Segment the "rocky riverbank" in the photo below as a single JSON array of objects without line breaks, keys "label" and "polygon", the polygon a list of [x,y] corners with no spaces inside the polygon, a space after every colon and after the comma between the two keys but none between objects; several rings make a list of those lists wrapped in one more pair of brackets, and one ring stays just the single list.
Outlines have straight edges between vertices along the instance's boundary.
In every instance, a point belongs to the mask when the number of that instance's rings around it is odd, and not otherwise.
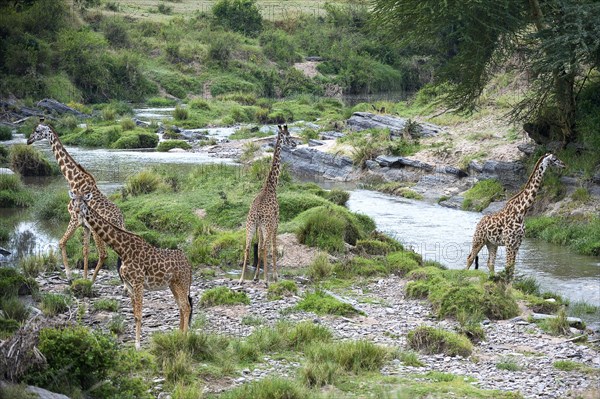
[{"label": "rocky riverbank", "polygon": [[[437,371],[474,379],[472,384],[480,388],[519,392],[526,398],[595,398],[600,392],[600,348],[597,343],[585,344],[571,342],[567,338],[550,336],[528,321],[528,310],[524,309],[522,316],[509,320],[483,322],[486,338],[476,346],[470,358],[418,354],[419,358],[425,365],[421,367],[404,366],[398,358],[390,361],[380,370],[382,374],[410,378],[428,371]],[[220,306],[205,308],[196,307],[195,318],[206,319],[206,329],[215,333],[239,337],[248,336],[256,327],[243,323],[244,318],[249,316],[271,326],[278,320],[300,321],[307,320],[327,326],[337,339],[363,339],[402,350],[406,349],[406,334],[419,325],[428,325],[453,331],[459,324],[450,320],[439,320],[433,317],[430,305],[424,301],[406,299],[404,295],[405,280],[392,276],[344,290],[343,296],[366,314],[354,317],[320,316],[310,313],[289,310],[299,301],[303,292],[310,289],[301,276],[296,279],[299,286],[299,295],[277,300],[269,300],[263,284],[247,283],[240,288],[234,280],[222,274],[209,280],[196,276],[192,286],[192,296],[195,306],[205,290],[219,285],[246,292],[250,298],[250,305]],[[125,330],[119,339],[128,344],[133,344],[133,318],[130,298],[126,296],[115,272],[103,270],[94,286],[97,297],[80,299],[73,312],[61,315],[64,320],[75,316],[77,307],[85,305],[86,310],[79,321],[95,329],[107,330],[114,313],[106,311],[94,311],[93,303],[100,299],[112,298],[119,302],[119,313],[125,317]],[[178,311],[170,292],[145,292],[143,311],[142,335],[143,346],[147,348],[153,333],[174,330],[178,325]],[[293,376],[299,364],[282,359],[266,357],[254,369],[246,368],[233,375],[207,381],[206,391],[218,392],[270,375]],[[38,278],[42,292],[62,292],[67,286],[67,282],[56,274],[48,274]],[[589,366],[589,371],[561,371],[552,366],[558,360],[569,360]],[[162,389],[162,379],[156,379],[153,394],[160,398],[170,397]],[[500,369],[497,364],[508,361],[517,363],[518,371]]]}]

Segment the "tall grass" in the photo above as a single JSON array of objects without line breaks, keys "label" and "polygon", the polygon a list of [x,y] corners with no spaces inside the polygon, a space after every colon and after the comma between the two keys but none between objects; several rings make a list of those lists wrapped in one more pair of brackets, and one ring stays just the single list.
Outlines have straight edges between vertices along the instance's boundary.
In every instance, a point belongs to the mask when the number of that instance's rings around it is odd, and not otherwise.
[{"label": "tall grass", "polygon": [[539,238],[558,245],[567,246],[577,252],[585,255],[600,256],[600,217],[594,216],[581,220],[572,220],[560,217],[548,216],[539,216],[526,219],[525,223],[527,236],[533,238]]}]

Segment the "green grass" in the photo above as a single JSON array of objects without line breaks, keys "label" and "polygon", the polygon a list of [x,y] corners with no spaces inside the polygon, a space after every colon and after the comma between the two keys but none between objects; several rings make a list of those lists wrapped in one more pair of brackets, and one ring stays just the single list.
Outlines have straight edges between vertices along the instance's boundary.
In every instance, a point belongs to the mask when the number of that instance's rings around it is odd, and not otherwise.
[{"label": "green grass", "polygon": [[33,195],[22,183],[18,175],[0,174],[0,207],[5,208],[27,207],[33,205]]},{"label": "green grass", "polygon": [[225,305],[245,304],[246,305],[250,304],[250,299],[246,293],[241,291],[237,292],[227,287],[220,286],[206,290],[202,295],[199,304],[205,307]]},{"label": "green grass", "polygon": [[268,377],[261,380],[246,384],[225,393],[219,396],[220,399],[245,399],[249,398],[258,399],[310,399],[316,397],[311,391],[298,382],[292,380],[279,377]]},{"label": "green grass", "polygon": [[315,313],[320,315],[327,314],[343,316],[349,316],[361,313],[351,305],[340,301],[320,290],[314,290],[316,291],[306,293],[300,302],[296,305],[296,309]]},{"label": "green grass", "polygon": [[119,302],[115,299],[106,298],[102,298],[94,302],[93,305],[94,310],[99,311],[104,311],[117,312],[119,308]]},{"label": "green grass", "polygon": [[308,274],[312,280],[317,281],[321,280],[328,277],[332,274],[333,270],[333,266],[329,260],[329,255],[325,252],[319,252],[309,265],[308,270]]},{"label": "green grass", "polygon": [[2,310],[2,314],[4,318],[14,320],[20,323],[24,322],[29,317],[30,313],[30,308],[22,301],[18,297],[10,296],[11,297],[0,298],[0,309]]},{"label": "green grass", "polygon": [[588,374],[596,374],[596,375],[600,374],[600,370],[594,368],[589,366],[589,365],[574,361],[568,360],[561,360],[553,362],[553,367],[559,370],[570,372],[574,371],[581,372]]},{"label": "green grass", "polygon": [[523,367],[519,365],[518,360],[513,357],[508,356],[503,358],[497,363],[496,364],[496,368],[500,370],[513,371],[520,371],[524,368]]},{"label": "green grass", "polygon": [[159,143],[157,147],[157,151],[162,152],[167,152],[172,149],[175,148],[179,148],[185,150],[189,150],[192,148],[190,144],[186,141],[182,140],[167,140]]},{"label": "green grass", "polygon": [[538,238],[551,243],[567,247],[580,254],[596,256],[600,256],[600,217],[594,216],[581,220],[577,219],[568,219],[560,217],[544,216],[538,216],[525,219],[526,236],[532,238]]},{"label": "green grass", "polygon": [[464,200],[462,206],[462,210],[474,210],[479,212],[486,208],[491,202],[502,198],[504,190],[500,182],[494,179],[487,180],[483,180],[478,182],[471,188],[464,193]]},{"label": "green grass", "polygon": [[407,338],[407,343],[410,348],[428,354],[444,354],[450,356],[458,356],[467,357],[471,355],[473,347],[470,341],[465,337],[449,331],[426,326],[420,326],[408,333]]},{"label": "green grass", "polygon": [[296,283],[290,280],[284,280],[272,283],[268,286],[267,295],[268,300],[278,300],[284,298],[282,297],[291,296],[297,294],[298,289]]},{"label": "green grass", "polygon": [[366,340],[360,340],[358,341],[347,341],[326,343],[322,342],[309,346],[306,351],[307,358],[310,362],[317,363],[325,363],[330,362],[339,365],[340,369],[349,372],[357,373],[369,371],[378,371],[390,357],[390,350]]},{"label": "green grass", "polygon": [[418,354],[412,351],[404,351],[399,354],[399,360],[401,361],[403,365],[407,366],[418,367],[423,367],[426,365],[418,358]]},{"label": "green grass", "polygon": [[90,297],[94,296],[94,291],[92,287],[92,283],[91,280],[85,279],[77,279],[71,282],[70,290],[74,296],[79,298]]},{"label": "green grass", "polygon": [[69,308],[72,302],[72,297],[62,294],[49,293],[45,293],[42,297],[41,308],[45,315],[51,316],[66,312]]},{"label": "green grass", "polygon": [[553,335],[560,336],[569,335],[570,331],[570,327],[567,318],[566,312],[564,308],[561,308],[556,315],[558,317],[538,321],[537,323],[540,328],[548,333]]}]

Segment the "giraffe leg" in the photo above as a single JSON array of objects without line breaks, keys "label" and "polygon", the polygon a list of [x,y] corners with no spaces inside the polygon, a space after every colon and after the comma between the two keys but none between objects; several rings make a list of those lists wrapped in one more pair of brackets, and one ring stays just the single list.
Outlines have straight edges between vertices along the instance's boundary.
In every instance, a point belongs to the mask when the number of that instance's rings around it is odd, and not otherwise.
[{"label": "giraffe leg", "polygon": [[191,315],[191,306],[189,300],[189,289],[184,288],[181,284],[172,283],[170,287],[173,294],[176,302],[178,306],[180,315],[180,320],[179,327],[181,331],[187,331],[189,327],[189,322]]},{"label": "giraffe leg", "polygon": [[94,232],[91,232],[98,251],[98,256],[99,258],[92,277],[92,284],[95,280],[99,271],[103,265],[107,257],[106,245],[102,239]]},{"label": "giraffe leg", "polygon": [[466,270],[469,270],[473,262],[477,256],[484,244],[483,240],[474,239],[471,252],[468,256],[467,259]]},{"label": "giraffe leg", "polygon": [[249,253],[251,243],[256,230],[256,228],[254,224],[247,224],[246,233],[246,240],[244,253],[244,257],[243,266],[240,278],[238,283],[241,285],[244,281],[244,279]]},{"label": "giraffe leg", "polygon": [[83,236],[83,257],[84,265],[83,278],[87,280],[88,268],[88,260],[89,250],[90,236],[91,232],[90,229],[85,226],[83,226],[84,231]]},{"label": "giraffe leg", "polygon": [[133,309],[135,324],[135,347],[138,351],[141,347],[141,329],[142,313],[143,291],[143,284],[137,283],[133,288],[131,297],[132,301]]},{"label": "giraffe leg", "polygon": [[[80,225],[76,214],[71,213],[71,218],[68,225],[67,229],[63,236],[59,242],[59,246],[61,250],[63,260],[63,264],[65,268],[65,272],[68,279],[71,279],[71,270],[68,264],[68,259],[66,249],[66,244],[71,237],[79,226]],[[71,209],[69,206],[69,212]]]},{"label": "giraffe leg", "polygon": [[495,272],[494,269],[496,256],[497,254],[497,245],[496,245],[489,243],[486,246],[488,250],[489,255],[487,264],[489,271],[490,276],[494,276]]},{"label": "giraffe leg", "polygon": [[272,273],[273,277],[273,281],[278,281],[278,276],[276,263],[277,253],[277,247],[276,243],[277,239],[276,232],[272,234],[271,242],[272,254],[272,268],[273,272]]},{"label": "giraffe leg", "polygon": [[516,256],[518,251],[518,246],[517,248],[511,247],[507,247],[506,262],[506,271],[507,279],[509,284],[511,283],[514,277],[515,264],[516,260]]}]

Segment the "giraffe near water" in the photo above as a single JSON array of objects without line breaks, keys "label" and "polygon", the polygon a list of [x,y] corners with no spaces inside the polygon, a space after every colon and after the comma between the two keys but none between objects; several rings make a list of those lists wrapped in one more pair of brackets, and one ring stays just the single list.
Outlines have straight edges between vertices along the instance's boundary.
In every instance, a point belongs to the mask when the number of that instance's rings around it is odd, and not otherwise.
[{"label": "giraffe near water", "polygon": [[191,265],[185,254],[180,250],[162,249],[152,246],[141,237],[115,225],[105,219],[89,205],[93,197],[92,193],[79,194],[70,192],[72,206],[78,216],[80,221],[93,231],[119,255],[122,262],[118,264],[118,272],[130,295],[132,303],[135,323],[135,349],[141,349],[141,328],[143,295],[144,289],[151,290],[161,290],[169,287],[179,308],[180,318],[180,330],[184,332],[188,330],[192,315],[193,308],[190,290],[192,279],[192,270]]},{"label": "giraffe near water", "polygon": [[[93,197],[90,201],[89,205],[105,219],[120,228],[124,228],[124,219],[121,210],[102,193],[98,188],[94,177],[81,166],[67,151],[59,139],[58,134],[49,126],[45,124],[38,124],[26,143],[29,145],[37,141],[47,139],[60,168],[72,191],[92,193]],[[94,232],[82,225],[84,229],[83,242],[84,278],[87,278],[90,232],[96,244],[99,258],[92,277],[92,282],[94,282],[100,269],[107,257],[105,244]],[[69,268],[66,250],[66,244],[80,225],[77,214],[69,202],[68,210],[71,217],[66,231],[59,242],[66,274],[69,279],[71,278],[71,269]]]},{"label": "giraffe near water", "polygon": [[527,182],[522,190],[507,201],[504,207],[497,212],[483,217],[477,224],[473,238],[472,249],[467,258],[466,270],[471,266],[474,260],[476,270],[478,266],[478,254],[484,245],[487,247],[489,255],[487,265],[489,269],[490,276],[494,276],[494,265],[498,246],[506,246],[506,274],[509,282],[513,279],[516,256],[524,235],[524,218],[526,213],[532,205],[539,189],[545,172],[551,166],[565,169],[565,164],[553,154],[547,153],[538,160]]},{"label": "giraffe near water", "polygon": [[[250,245],[255,234],[258,234],[258,247],[259,259],[263,261],[264,278],[265,284],[268,284],[268,272],[267,263],[268,245],[272,246],[271,247],[273,276],[274,281],[278,279],[276,263],[276,241],[279,218],[279,207],[276,190],[281,170],[281,149],[282,145],[293,147],[296,145],[289,133],[287,125],[282,126],[278,125],[278,132],[275,144],[271,166],[269,173],[261,190],[257,195],[251,205],[246,221],[246,239],[244,257],[242,272],[239,283],[243,284],[246,267],[249,255]],[[254,281],[258,280],[260,268],[260,262],[257,263]]]}]

